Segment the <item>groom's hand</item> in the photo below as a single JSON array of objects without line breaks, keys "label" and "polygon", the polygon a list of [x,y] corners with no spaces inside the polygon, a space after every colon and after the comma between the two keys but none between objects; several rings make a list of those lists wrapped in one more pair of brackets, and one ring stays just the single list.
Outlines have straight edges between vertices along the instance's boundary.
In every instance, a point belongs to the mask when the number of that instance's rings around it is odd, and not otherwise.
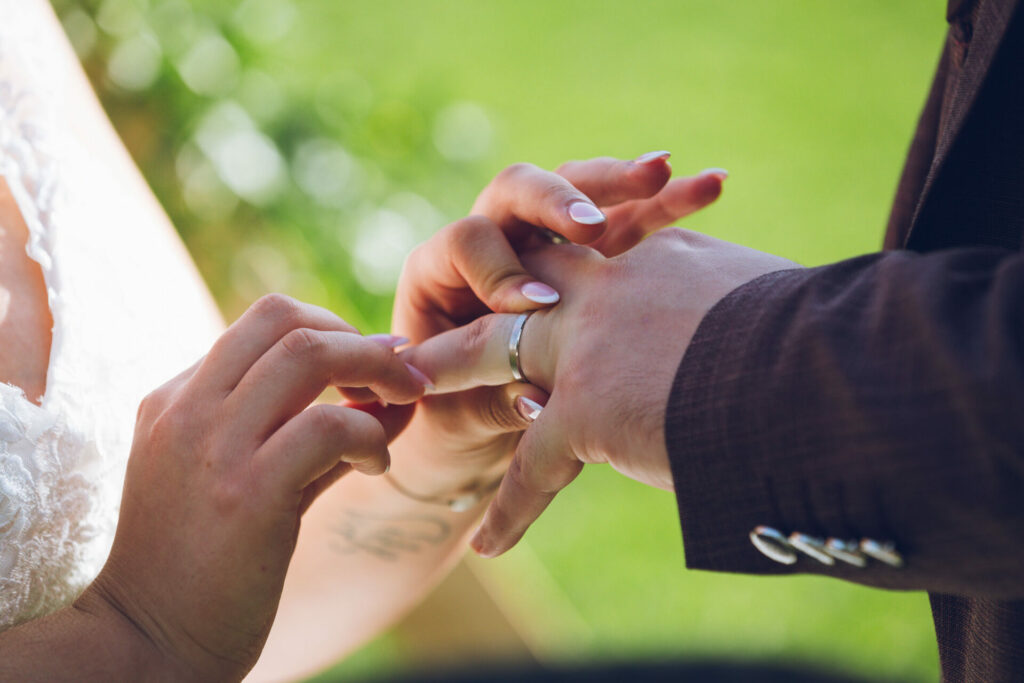
[{"label": "groom's hand", "polygon": [[[475,201],[473,215],[447,226],[414,250],[407,260],[396,291],[392,330],[417,343],[491,312],[516,313],[541,309],[558,302],[558,291],[526,271],[517,252],[546,243],[539,227],[588,246],[610,256],[628,249],[650,233],[713,202],[720,195],[726,171],[710,168],[695,175],[672,179],[667,152],[651,152],[631,161],[607,158],[568,162],[552,173],[529,164],[515,164],[500,172]],[[519,422],[511,404],[519,393],[506,390],[500,392],[480,390],[473,403],[496,406],[507,422]],[[352,402],[369,403],[377,398],[370,393],[356,391],[346,395]],[[400,409],[395,409],[396,425],[403,425],[409,415],[399,416]]]},{"label": "groom's hand", "polygon": [[[625,475],[651,485],[671,490],[672,481],[664,439],[665,408],[678,364],[701,320],[710,308],[733,289],[765,273],[796,267],[791,261],[691,232],[672,228],[658,232],[625,254],[608,260],[591,249],[569,245],[549,246],[523,257],[528,268],[558,288],[564,297],[557,307],[532,314],[523,330],[519,354],[525,376],[534,384],[551,393],[549,400],[520,442],[511,465],[472,545],[481,555],[496,556],[514,545],[560,489],[572,481],[585,463],[608,463]],[[491,315],[436,337],[401,355],[431,375],[438,391],[457,391],[477,383],[500,384],[511,379],[508,342],[514,315]]]},{"label": "groom's hand", "polygon": [[[555,174],[527,164],[512,165],[497,176],[476,201],[472,216],[448,226],[414,251],[405,264],[396,295],[392,329],[417,343],[494,311],[516,313],[547,308],[557,302],[558,292],[543,278],[536,278],[519,260],[518,251],[545,243],[538,226],[610,254],[629,247],[649,232],[712,202],[720,194],[725,171],[713,169],[694,176],[672,179],[666,153],[653,153],[632,161],[605,158],[565,164]],[[465,391],[427,397],[419,403],[412,423],[405,427],[409,415],[402,407],[373,408],[391,434],[405,428],[395,449],[394,478],[422,492],[441,491],[457,482],[499,476],[531,418],[548,397],[542,389],[505,378],[489,386],[467,385]],[[375,397],[364,392],[351,392],[350,400],[369,404]],[[404,448],[405,442],[415,443],[415,448]]]}]

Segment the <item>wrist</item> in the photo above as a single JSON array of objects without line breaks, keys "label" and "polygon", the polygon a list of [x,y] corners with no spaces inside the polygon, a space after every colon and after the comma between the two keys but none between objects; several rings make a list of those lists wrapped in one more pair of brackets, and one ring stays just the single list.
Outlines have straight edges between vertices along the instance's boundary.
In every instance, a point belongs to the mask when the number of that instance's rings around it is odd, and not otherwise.
[{"label": "wrist", "polygon": [[104,652],[98,659],[102,661],[116,662],[116,670],[122,672],[132,672],[132,678],[140,680],[158,680],[168,678],[186,677],[193,673],[160,648],[138,623],[132,619],[112,601],[103,589],[94,583],[79,596],[67,611],[68,618],[77,623],[77,628],[83,633],[101,634],[102,641],[93,645]]},{"label": "wrist", "polygon": [[[93,629],[104,633],[107,641],[115,645],[111,649],[111,654],[129,665],[129,670],[139,673],[136,680],[196,680],[209,677],[211,671],[215,671],[217,677],[223,678],[223,672],[216,667],[203,666],[208,663],[188,656],[186,652],[174,647],[158,624],[151,623],[146,610],[131,610],[112,586],[108,576],[102,572],[72,605],[74,612]],[[201,652],[201,657],[210,654]]]},{"label": "wrist", "polygon": [[476,508],[483,500],[489,500],[501,484],[504,471],[485,477],[477,477],[467,480],[460,484],[433,492],[421,492],[408,487],[402,483],[390,473],[386,472],[383,477],[391,486],[394,490],[406,498],[424,504],[444,506],[453,512],[459,513]]},{"label": "wrist", "polygon": [[426,502],[444,504],[448,501],[470,494],[477,494],[478,499],[488,498],[493,493],[507,468],[514,446],[514,441],[509,441],[504,449],[497,449],[498,454],[507,450],[507,456],[495,455],[496,448],[487,448],[482,451],[465,449],[452,445],[442,446],[438,442],[417,438],[417,434],[404,434],[391,446],[392,464],[387,476],[393,488],[409,498]]}]

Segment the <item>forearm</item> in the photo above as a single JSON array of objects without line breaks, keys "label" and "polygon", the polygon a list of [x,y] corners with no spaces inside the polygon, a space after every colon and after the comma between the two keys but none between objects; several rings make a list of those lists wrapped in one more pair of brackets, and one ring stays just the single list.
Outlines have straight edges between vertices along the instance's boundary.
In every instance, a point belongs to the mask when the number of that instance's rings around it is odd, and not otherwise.
[{"label": "forearm", "polygon": [[[332,663],[394,623],[425,596],[451,569],[466,549],[465,539],[481,518],[489,495],[467,511],[455,512],[443,505],[419,502],[399,493],[385,478],[350,474],[326,491],[305,515],[297,549],[290,569],[275,624],[261,658],[248,680],[279,680],[308,675]],[[392,461],[391,477],[416,493],[430,495],[453,492],[479,474],[472,469],[448,465],[453,457],[429,459],[415,423],[391,445]],[[300,662],[294,656],[297,647],[305,653]]]},{"label": "forearm", "polygon": [[[697,568],[762,573],[819,572],[877,586],[1002,596],[1024,595],[1024,552],[1014,540],[1024,528],[1020,497],[1024,492],[1024,438],[1019,417],[1024,408],[1024,353],[1020,336],[1024,265],[1018,253],[975,249],[923,255],[896,253],[866,257],[819,269],[772,274],[736,290],[707,315],[681,364],[669,406],[667,427],[689,565]],[[863,570],[838,562],[831,567],[804,556],[794,565],[779,565],[761,556],[746,538],[758,524],[820,537],[892,539],[907,561],[901,570],[872,561]]]},{"label": "forearm", "polygon": [[176,676],[170,660],[157,651],[132,624],[93,594],[90,589],[72,605],[53,614],[34,620],[0,633],[0,680],[46,681],[173,680]]}]

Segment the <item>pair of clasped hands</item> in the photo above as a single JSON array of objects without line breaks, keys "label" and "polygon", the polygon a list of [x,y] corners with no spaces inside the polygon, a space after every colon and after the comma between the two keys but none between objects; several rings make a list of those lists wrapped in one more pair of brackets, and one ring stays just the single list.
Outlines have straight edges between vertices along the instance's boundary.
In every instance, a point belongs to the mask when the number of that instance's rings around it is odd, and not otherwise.
[{"label": "pair of clasped hands", "polygon": [[[607,463],[631,478],[668,490],[673,486],[663,434],[666,403],[677,366],[703,314],[731,289],[766,272],[793,266],[789,261],[690,232],[661,228],[717,199],[726,173],[715,169],[672,180],[667,152],[652,152],[629,162],[605,158],[565,164],[553,173],[525,164],[508,167],[479,195],[471,216],[446,227],[410,255],[397,288],[392,335],[363,336],[331,312],[277,295],[262,298],[225,332],[204,358],[146,398],[140,407],[117,533],[109,561],[82,604],[112,605],[145,633],[184,632],[199,654],[228,652],[226,669],[254,660],[271,626],[303,513],[316,496],[349,471],[388,475],[420,495],[445,495],[470,483],[502,480],[470,545],[482,556],[496,556],[513,546],[561,488],[570,483],[585,463]],[[520,362],[528,383],[512,381],[508,341],[518,314],[533,311],[521,333]],[[311,404],[327,385],[338,387],[347,401],[339,405]],[[396,448],[393,463],[387,446],[396,436],[415,446]],[[559,234],[571,243],[554,245],[539,228]],[[196,600],[185,602],[168,597],[184,592]]]}]

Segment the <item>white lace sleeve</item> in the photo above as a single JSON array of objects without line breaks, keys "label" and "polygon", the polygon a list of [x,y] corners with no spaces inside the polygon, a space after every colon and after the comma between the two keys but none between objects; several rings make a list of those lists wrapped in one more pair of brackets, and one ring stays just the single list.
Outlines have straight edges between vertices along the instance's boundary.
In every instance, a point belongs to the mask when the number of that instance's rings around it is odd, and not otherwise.
[{"label": "white lace sleeve", "polygon": [[0,383],[0,630],[50,612],[68,604],[95,577],[110,550],[138,402],[145,394],[190,365],[207,350],[221,328],[207,294],[176,237],[160,224],[147,189],[129,163],[96,153],[103,144],[117,144],[116,138],[78,142],[69,132],[82,115],[81,88],[64,87],[70,80],[83,78],[45,1],[0,0],[0,168],[30,232],[27,253],[41,266],[54,325],[45,394],[39,407],[27,400],[19,389]]}]

